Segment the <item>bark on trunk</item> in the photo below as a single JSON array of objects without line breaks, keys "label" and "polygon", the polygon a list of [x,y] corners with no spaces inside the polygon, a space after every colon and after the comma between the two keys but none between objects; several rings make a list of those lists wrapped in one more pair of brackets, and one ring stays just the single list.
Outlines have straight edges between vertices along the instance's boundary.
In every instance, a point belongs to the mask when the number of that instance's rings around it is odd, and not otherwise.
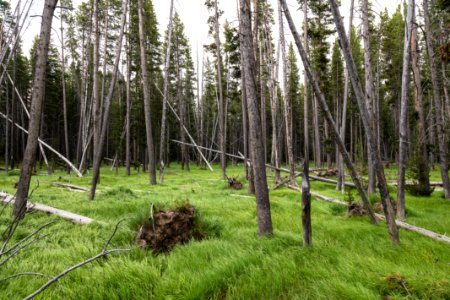
[{"label": "bark on trunk", "polygon": [[[281,17],[279,21],[280,38],[281,48],[283,67],[283,78],[284,100],[284,117],[285,121],[286,133],[286,142],[289,168],[290,170],[290,185],[296,185],[295,174],[295,164],[293,150],[293,145],[292,138],[293,140],[292,123],[292,99],[290,99],[288,90],[287,69],[286,44],[285,42],[283,18]],[[281,13],[281,4],[279,9]]]},{"label": "bark on trunk", "polygon": [[244,64],[247,100],[247,105],[249,113],[250,141],[250,147],[252,160],[253,178],[255,186],[257,212],[258,220],[258,232],[260,236],[267,235],[271,235],[273,230],[272,226],[269,197],[267,184],[264,153],[264,146],[262,142],[261,129],[261,121],[259,116],[257,96],[256,72],[255,67],[256,63],[254,53],[253,37],[251,27],[251,17],[250,0],[240,0],[240,41],[242,45],[242,52]]},{"label": "bark on trunk", "polygon": [[169,16],[168,35],[167,48],[164,69],[164,79],[163,104],[161,120],[160,150],[160,155],[159,159],[160,166],[159,170],[160,174],[160,184],[164,183],[164,174],[165,160],[167,139],[167,131],[166,127],[167,119],[167,106],[169,87],[169,70],[171,50],[172,36],[173,27],[172,23],[173,15],[173,0],[171,0],[170,11]]},{"label": "bark on trunk", "polygon": [[[365,88],[366,104],[368,112],[369,121],[371,125],[372,135],[375,136],[374,110],[375,92],[371,54],[370,36],[369,21],[369,17],[368,0],[362,0],[363,28],[364,54],[365,78]],[[368,139],[368,135],[366,132],[366,137],[368,161],[368,194],[370,195],[376,193],[376,177],[373,158],[371,153],[370,143]]]},{"label": "bark on trunk", "polygon": [[399,142],[399,154],[398,177],[397,200],[397,218],[402,221],[405,219],[405,183],[406,163],[407,151],[408,147],[407,140],[408,131],[407,124],[407,113],[409,92],[410,74],[409,65],[410,67],[411,41],[412,29],[415,5],[414,0],[408,0],[408,7],[405,34],[403,58],[402,86],[401,93],[400,123],[399,134],[400,141]]},{"label": "bark on trunk", "polygon": [[220,148],[222,152],[221,157],[221,161],[222,179],[224,180],[227,178],[226,173],[226,157],[224,153],[226,152],[226,134],[225,129],[226,117],[224,113],[224,100],[223,96],[222,75],[222,66],[221,45],[220,41],[219,18],[219,13],[217,0],[214,1],[215,8],[215,38],[217,61],[217,73],[218,95],[218,103],[219,133],[219,142]]},{"label": "bark on trunk", "polygon": [[151,114],[151,105],[150,101],[151,95],[148,68],[147,64],[146,45],[145,33],[144,24],[144,9],[143,0],[138,0],[139,28],[140,51],[141,65],[141,69],[143,85],[144,93],[144,109],[146,128],[147,149],[149,166],[150,182],[151,185],[156,185],[156,176],[155,163],[154,146],[152,133]]},{"label": "bark on trunk", "polygon": [[31,111],[29,123],[29,134],[22,164],[21,173],[17,190],[13,213],[18,218],[23,218],[26,211],[26,206],[33,166],[35,162],[40,128],[42,104],[44,95],[45,81],[51,30],[52,21],[54,13],[58,0],[45,0],[44,8],[42,18],[40,37],[37,55],[31,105]]}]

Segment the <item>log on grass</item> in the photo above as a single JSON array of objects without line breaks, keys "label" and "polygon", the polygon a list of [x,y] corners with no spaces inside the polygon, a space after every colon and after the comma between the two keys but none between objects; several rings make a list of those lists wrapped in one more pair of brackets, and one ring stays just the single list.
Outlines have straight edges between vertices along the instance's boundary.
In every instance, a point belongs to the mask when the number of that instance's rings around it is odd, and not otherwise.
[{"label": "log on grass", "polygon": [[[93,219],[66,211],[58,209],[45,205],[37,203],[32,203],[28,201],[27,204],[27,210],[31,210],[43,212],[57,216],[70,221],[77,224],[84,225],[92,223],[94,221]],[[7,204],[13,204],[15,201],[15,197],[4,192],[0,192],[0,202]]]},{"label": "log on grass", "polygon": [[[450,237],[442,234],[436,233],[426,229],[420,227],[414,226],[404,222],[395,219],[397,226],[406,230],[411,231],[438,241],[441,241],[450,244]],[[348,206],[349,205],[345,202],[327,197],[319,194],[311,192],[311,194],[317,199],[335,204]],[[376,218],[380,220],[385,221],[385,216],[375,213]],[[287,185],[290,189],[301,192],[301,189],[295,186]]]}]

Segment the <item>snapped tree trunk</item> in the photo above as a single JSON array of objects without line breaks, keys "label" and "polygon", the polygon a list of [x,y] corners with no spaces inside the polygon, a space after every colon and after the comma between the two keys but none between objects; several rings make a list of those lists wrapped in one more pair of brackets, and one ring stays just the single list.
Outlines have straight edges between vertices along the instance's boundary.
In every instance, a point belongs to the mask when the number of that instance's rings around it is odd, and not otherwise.
[{"label": "snapped tree trunk", "polygon": [[38,140],[40,128],[42,106],[45,90],[45,86],[46,70],[48,58],[48,53],[51,33],[51,29],[54,13],[58,0],[45,0],[41,26],[39,44],[37,54],[35,72],[33,83],[33,87],[29,125],[29,132],[20,175],[13,212],[17,218],[23,218],[26,211],[26,206],[32,172],[36,157],[36,151],[38,144]]},{"label": "snapped tree trunk", "polygon": [[250,148],[253,172],[252,177],[254,181],[255,188],[258,223],[258,232],[260,236],[267,235],[271,235],[273,230],[271,217],[269,197],[266,174],[263,139],[261,135],[262,131],[260,116],[258,108],[256,74],[255,66],[256,64],[254,52],[253,36],[251,28],[251,17],[250,0],[240,0],[240,16],[239,20],[240,28],[240,38],[244,67],[245,84],[247,99],[247,106],[249,114]]}]

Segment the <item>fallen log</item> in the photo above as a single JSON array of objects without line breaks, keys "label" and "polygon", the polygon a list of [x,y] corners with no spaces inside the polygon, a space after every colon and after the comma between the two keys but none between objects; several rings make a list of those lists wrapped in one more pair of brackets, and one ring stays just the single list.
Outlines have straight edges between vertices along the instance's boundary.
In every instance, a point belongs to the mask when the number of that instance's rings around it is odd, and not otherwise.
[{"label": "fallen log", "polygon": [[[66,211],[58,209],[45,205],[37,203],[32,203],[28,201],[27,204],[27,210],[31,210],[43,212],[50,214],[55,215],[64,219],[66,219],[74,223],[83,225],[92,223],[94,221],[93,219]],[[7,204],[14,204],[15,200],[15,197],[9,194],[0,191],[0,202]]]},{"label": "fallen log", "polygon": [[66,188],[72,191],[81,192],[89,192],[89,189],[82,187],[69,184],[65,184],[56,182],[49,182],[47,183],[58,187]]},{"label": "fallen log", "polygon": [[[437,233],[431,231],[420,227],[414,226],[404,222],[397,220],[395,220],[397,226],[406,230],[411,231],[438,241],[441,241],[450,244],[450,237]],[[327,197],[316,193],[311,192],[311,194],[317,199],[328,202],[337,204],[342,205],[348,206],[349,205],[345,202]],[[376,218],[380,220],[385,221],[385,216],[375,213]],[[296,191],[301,192],[300,188],[289,185],[286,186],[291,189]]]}]

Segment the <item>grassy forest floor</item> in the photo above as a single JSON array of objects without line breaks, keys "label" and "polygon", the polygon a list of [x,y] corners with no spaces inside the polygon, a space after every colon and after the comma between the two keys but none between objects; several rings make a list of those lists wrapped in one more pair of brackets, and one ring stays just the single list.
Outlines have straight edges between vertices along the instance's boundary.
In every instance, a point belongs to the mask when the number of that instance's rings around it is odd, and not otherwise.
[{"label": "grassy forest floor", "polygon": [[[111,243],[111,248],[131,248],[131,252],[110,255],[72,272],[40,295],[41,299],[378,299],[383,298],[450,299],[450,246],[401,229],[401,244],[395,247],[390,242],[385,224],[374,226],[364,217],[345,217],[345,209],[334,204],[312,200],[313,249],[302,248],[301,229],[301,194],[282,187],[270,193],[274,233],[271,238],[258,238],[254,197],[248,196],[246,186],[240,191],[230,190],[226,182],[220,180],[220,166],[215,166],[215,173],[192,166],[190,172],[182,171],[179,165],[173,164],[166,171],[165,185],[148,186],[148,174],[135,172],[128,178],[122,168],[118,174],[104,166],[100,183],[95,201],[89,201],[87,193],[74,192],[51,185],[50,182],[68,183],[89,188],[90,176],[79,178],[59,171],[49,176],[33,176],[32,187],[39,186],[33,193],[31,201],[77,213],[97,220],[89,225],[76,225],[56,217],[37,212],[28,214],[16,233],[15,240],[19,240],[35,229],[51,220],[58,220],[46,233],[51,232],[49,237],[25,249],[0,268],[0,279],[21,272],[37,272],[52,276],[75,264],[99,253],[119,220],[125,219]],[[135,245],[135,237],[140,224],[149,217],[151,203],[160,208],[176,206],[187,201],[196,207],[201,228],[210,238],[176,247],[171,253],[156,255]],[[429,199],[407,195],[407,222],[443,234],[450,234],[450,202],[442,198],[442,191],[435,191]],[[0,282],[0,299],[21,299],[41,286],[48,280],[42,277],[24,276]],[[332,185],[312,181],[312,191],[339,199],[346,198]],[[18,171],[12,171],[8,177],[2,172],[0,176],[0,190],[11,193],[15,192],[14,184],[18,181]],[[0,229],[2,233],[10,217],[10,209],[0,217]],[[243,177],[242,167],[229,167],[228,174]],[[439,180],[437,169],[432,175],[432,180]],[[394,180],[396,170],[386,172]]]}]

